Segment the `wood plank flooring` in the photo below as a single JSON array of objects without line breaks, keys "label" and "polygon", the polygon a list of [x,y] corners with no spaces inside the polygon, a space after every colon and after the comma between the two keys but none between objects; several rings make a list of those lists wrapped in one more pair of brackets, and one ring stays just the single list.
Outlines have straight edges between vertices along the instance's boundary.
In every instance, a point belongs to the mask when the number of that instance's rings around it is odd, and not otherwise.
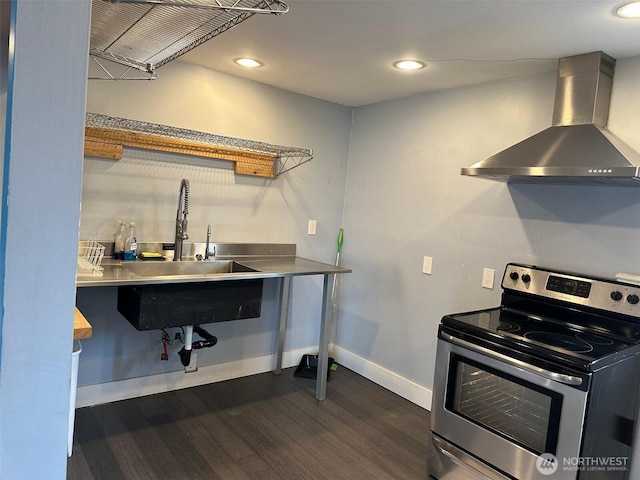
[{"label": "wood plank flooring", "polygon": [[68,460],[67,480],[200,480],[298,480],[351,479],[356,480],[427,479],[426,460],[429,412],[409,402],[343,367],[331,374],[325,402],[315,401],[315,380],[294,377],[292,369],[287,369],[279,376],[268,373],[171,392],[79,409],[76,413],[73,456]]}]

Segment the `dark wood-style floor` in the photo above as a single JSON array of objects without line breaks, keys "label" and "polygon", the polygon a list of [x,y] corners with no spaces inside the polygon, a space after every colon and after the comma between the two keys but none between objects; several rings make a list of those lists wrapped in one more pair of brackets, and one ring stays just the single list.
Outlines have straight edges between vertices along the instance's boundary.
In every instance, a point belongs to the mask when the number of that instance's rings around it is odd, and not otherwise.
[{"label": "dark wood-style floor", "polygon": [[231,479],[236,480],[403,479],[427,479],[426,459],[429,418],[428,412],[341,366],[331,376],[325,401],[317,402],[314,397],[315,380],[294,377],[292,369],[286,369],[279,377],[268,373],[161,394],[79,409],[76,413],[73,456],[68,461],[68,480],[130,480]]}]

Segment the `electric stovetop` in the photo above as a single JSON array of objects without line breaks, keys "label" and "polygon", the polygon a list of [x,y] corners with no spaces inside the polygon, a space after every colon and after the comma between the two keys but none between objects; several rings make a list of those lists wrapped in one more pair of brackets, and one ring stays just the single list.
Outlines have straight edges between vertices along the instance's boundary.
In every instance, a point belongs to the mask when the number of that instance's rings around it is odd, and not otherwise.
[{"label": "electric stovetop", "polygon": [[502,283],[504,291],[501,306],[477,311],[446,315],[441,322],[449,333],[462,332],[468,340],[476,337],[536,357],[549,360],[586,371],[594,371],[628,356],[640,353],[640,305],[637,298],[640,294],[640,286],[622,283],[612,280],[568,274],[535,267],[508,263]]}]

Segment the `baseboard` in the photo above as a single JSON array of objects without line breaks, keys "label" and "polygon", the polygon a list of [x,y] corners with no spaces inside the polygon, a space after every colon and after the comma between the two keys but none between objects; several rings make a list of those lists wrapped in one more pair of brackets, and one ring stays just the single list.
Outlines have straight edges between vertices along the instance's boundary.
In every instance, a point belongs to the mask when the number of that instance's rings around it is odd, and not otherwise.
[{"label": "baseboard", "polygon": [[[182,389],[271,371],[275,364],[275,355],[267,355],[214,365],[198,367],[197,371],[185,374],[183,370],[92,385],[81,386],[77,388],[76,408],[89,406],[148,395]],[[286,368],[298,365],[303,354],[317,354],[317,346],[284,352],[282,367]]]},{"label": "baseboard", "polygon": [[[183,370],[92,385],[77,387],[76,408],[89,406],[202,385],[271,371],[275,363],[275,355],[267,355],[214,365],[198,367],[196,372],[185,374]],[[431,409],[432,391],[370,361],[331,343],[330,352],[337,363],[353,371],[429,411]],[[282,367],[285,368],[297,366],[303,354],[317,354],[317,346],[284,352]]]},{"label": "baseboard", "polygon": [[353,371],[412,402],[428,410],[431,410],[432,396],[432,391],[405,378],[385,368],[336,345],[332,344],[330,348],[333,357],[337,363]]}]

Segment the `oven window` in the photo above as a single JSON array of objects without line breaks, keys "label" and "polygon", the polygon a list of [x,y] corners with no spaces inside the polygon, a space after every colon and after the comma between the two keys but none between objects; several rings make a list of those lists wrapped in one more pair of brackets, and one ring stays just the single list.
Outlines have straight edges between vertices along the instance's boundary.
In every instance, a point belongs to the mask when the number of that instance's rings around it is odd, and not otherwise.
[{"label": "oven window", "polygon": [[556,453],[562,395],[525,382],[517,378],[458,357],[453,357],[451,364],[451,372],[455,377],[450,377],[447,405],[448,409],[514,442],[538,455],[545,453]]}]

